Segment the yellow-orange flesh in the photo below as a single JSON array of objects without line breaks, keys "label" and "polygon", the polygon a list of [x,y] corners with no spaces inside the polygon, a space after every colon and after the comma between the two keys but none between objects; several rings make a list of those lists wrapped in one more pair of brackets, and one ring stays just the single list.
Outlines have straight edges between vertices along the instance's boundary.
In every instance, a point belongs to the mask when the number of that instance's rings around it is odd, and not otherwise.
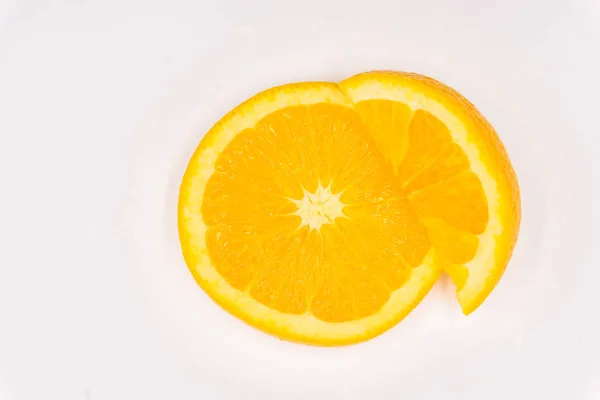
[{"label": "yellow-orange flesh", "polygon": [[[488,183],[497,176],[472,170],[470,159],[477,155],[453,135],[454,129],[431,112],[435,107],[418,108],[393,96],[364,96],[352,78],[345,82],[345,93],[334,84],[302,84],[270,90],[288,94],[302,92],[302,101],[282,101],[277,92],[258,95],[251,111],[246,103],[218,123],[202,142],[189,165],[180,195],[180,232],[185,259],[201,286],[228,310],[267,332],[289,339],[318,344],[344,344],[366,339],[388,328],[409,312],[431,288],[442,267],[451,275],[459,293],[469,278],[472,260],[482,251],[480,237],[491,247],[502,232],[495,226],[516,216],[497,216],[502,192]],[[486,272],[496,283],[504,269],[516,237],[513,225],[505,223],[509,251],[502,249],[500,271]],[[466,288],[465,313],[479,304],[492,288]],[[491,211],[494,217],[494,231],[487,230]],[[354,88],[359,94],[347,101]],[[488,196],[494,195],[494,204],[488,204]],[[489,276],[482,283],[489,285]]]}]

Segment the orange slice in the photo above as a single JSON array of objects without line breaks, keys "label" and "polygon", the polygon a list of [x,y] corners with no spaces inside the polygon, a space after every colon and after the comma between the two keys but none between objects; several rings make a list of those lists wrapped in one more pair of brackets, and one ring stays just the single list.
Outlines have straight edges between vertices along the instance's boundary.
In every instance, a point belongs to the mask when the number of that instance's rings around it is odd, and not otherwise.
[{"label": "orange slice", "polygon": [[495,285],[508,261],[518,228],[518,189],[509,161],[495,133],[470,104],[449,89],[423,77],[401,74],[369,73],[336,83],[302,83],[273,88],[261,93],[235,108],[208,132],[191,159],[182,182],[179,203],[179,231],[185,261],[200,286],[222,307],[261,330],[286,339],[321,345],[349,344],[370,338],[395,325],[421,301],[445,268],[457,284],[459,301],[466,314],[479,305]]},{"label": "orange slice", "polygon": [[503,274],[510,258],[518,235],[520,220],[520,195],[516,177],[507,154],[494,129],[472,104],[453,89],[433,79],[416,74],[388,72],[372,72],[358,75],[341,82],[341,87],[352,100],[356,109],[390,165],[394,169],[412,207],[426,226],[439,263],[452,278],[457,287],[457,298],[465,314],[469,314],[481,304],[493,289]]}]

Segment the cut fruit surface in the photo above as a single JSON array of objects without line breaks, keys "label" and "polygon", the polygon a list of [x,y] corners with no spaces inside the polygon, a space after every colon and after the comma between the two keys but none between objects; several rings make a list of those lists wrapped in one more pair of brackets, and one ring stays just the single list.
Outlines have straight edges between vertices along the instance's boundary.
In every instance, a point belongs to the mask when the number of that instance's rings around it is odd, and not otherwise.
[{"label": "cut fruit surface", "polygon": [[202,140],[188,166],[181,186],[179,204],[179,233],[186,264],[202,288],[225,309],[262,330],[286,339],[321,345],[349,344],[373,337],[397,323],[415,307],[434,284],[443,268],[457,284],[457,297],[465,313],[471,312],[485,299],[503,273],[517,235],[519,218],[518,187],[507,157],[493,129],[463,97],[435,81],[413,74],[375,72],[355,76],[340,83],[301,83],[272,88],[241,104],[215,125]]},{"label": "cut fruit surface", "polygon": [[[450,275],[457,287],[457,298],[464,313],[469,314],[481,304],[493,289],[503,274],[510,258],[518,235],[520,220],[520,195],[516,177],[507,154],[494,129],[472,104],[453,89],[433,79],[412,73],[374,72],[356,75],[339,84],[356,105],[363,120],[371,119],[392,121],[399,118],[380,108],[359,106],[365,104],[398,103],[413,110],[412,119],[403,134],[408,137],[408,148],[395,163],[399,163],[398,174],[411,205],[428,229],[429,237],[435,250],[437,263]],[[375,139],[395,134],[380,131],[371,135]]]}]

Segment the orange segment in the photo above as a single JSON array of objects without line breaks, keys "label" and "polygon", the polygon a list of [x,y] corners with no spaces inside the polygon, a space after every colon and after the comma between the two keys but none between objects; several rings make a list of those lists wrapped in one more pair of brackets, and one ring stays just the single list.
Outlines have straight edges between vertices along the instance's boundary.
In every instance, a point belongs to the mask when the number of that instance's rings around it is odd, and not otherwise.
[{"label": "orange segment", "polygon": [[318,318],[328,322],[342,322],[356,320],[376,313],[387,301],[391,293],[383,281],[370,272],[369,264],[364,264],[359,261],[350,250],[350,243],[346,242],[334,224],[329,224],[322,227],[321,232],[323,247],[323,263],[316,269],[320,272],[316,280],[315,291],[312,298],[311,311]]},{"label": "orange segment", "polygon": [[207,184],[206,193],[213,201],[203,203],[202,211],[206,221],[210,224],[226,221],[230,222],[264,218],[273,215],[283,215],[292,213],[296,210],[296,206],[289,198],[285,198],[283,194],[272,194],[271,192],[278,190],[276,182],[261,178],[265,175],[259,175],[258,181],[251,181],[247,174],[242,174],[238,177],[220,172],[215,172]]},{"label": "orange segment", "polygon": [[307,263],[302,256],[305,252],[307,237],[309,232],[308,228],[304,227],[292,233],[268,242],[261,251],[262,257],[259,263],[254,266],[257,271],[257,276],[250,286],[249,292],[251,296],[263,304],[269,307],[285,313],[300,314],[307,312],[309,306],[308,301],[310,294],[309,290],[313,266]]},{"label": "orange segment", "polygon": [[[402,250],[397,242],[395,244],[391,234],[387,234],[379,229],[375,226],[369,226],[358,219],[354,220],[349,218],[340,220],[337,225],[341,241],[345,243],[348,253],[355,261],[355,265],[370,266],[373,275],[379,278],[386,286],[389,291],[395,290],[401,287],[406,281],[410,275],[411,268],[402,255]],[[429,248],[429,244],[426,245],[425,251]],[[347,212],[350,207],[346,207],[345,210]]]},{"label": "orange segment", "polygon": [[231,285],[240,290],[246,290],[248,286],[262,271],[261,264],[270,255],[275,251],[274,246],[258,246],[262,243],[277,244],[289,238],[289,232],[296,230],[300,225],[299,217],[290,216],[279,216],[266,224],[259,219],[228,223],[219,223],[209,226],[206,235],[206,241],[213,264],[219,272]]},{"label": "orange segment", "polygon": [[[424,173],[430,168],[443,156],[446,149],[452,145],[452,139],[447,127],[440,121],[430,113],[422,110],[416,110],[412,118],[408,127],[408,139],[410,146],[405,158],[403,160],[399,172],[399,179],[402,183],[403,187],[407,187],[415,178]],[[428,184],[432,182],[425,182]]]},{"label": "orange segment", "polygon": [[383,154],[387,162],[391,164],[396,173],[409,147],[409,140],[407,135],[409,122],[411,121],[413,111],[407,105],[397,102],[393,102],[385,100],[370,100],[357,103],[354,108],[359,115],[365,126],[373,138],[379,151]]},{"label": "orange segment", "polygon": [[406,183],[405,187],[408,192],[413,192],[425,188],[425,187],[445,180],[457,175],[462,172],[468,171],[469,167],[469,163],[462,149],[456,143],[451,143],[444,148],[434,160],[431,160],[423,170]]},{"label": "orange segment", "polygon": [[[399,263],[415,267],[421,264],[431,245],[425,226],[421,222],[406,200],[402,199],[389,199],[359,206],[346,206],[344,212],[361,230],[361,234],[354,234],[356,251],[370,251],[375,248],[374,255],[380,259],[382,264],[389,263],[388,267],[392,268]],[[387,254],[398,258],[393,262],[383,257]]]},{"label": "orange segment", "polygon": [[439,219],[423,219],[428,231],[429,237],[436,248],[437,253],[441,259],[448,263],[455,264],[463,264],[473,259],[479,245],[479,239],[477,235],[466,231],[458,229],[450,225]]},{"label": "orange segment", "polygon": [[477,234],[483,233],[487,227],[488,219],[488,207],[485,194],[479,179],[473,172],[466,172],[424,188],[410,196],[411,202],[418,213],[429,218],[437,218],[458,229]]}]

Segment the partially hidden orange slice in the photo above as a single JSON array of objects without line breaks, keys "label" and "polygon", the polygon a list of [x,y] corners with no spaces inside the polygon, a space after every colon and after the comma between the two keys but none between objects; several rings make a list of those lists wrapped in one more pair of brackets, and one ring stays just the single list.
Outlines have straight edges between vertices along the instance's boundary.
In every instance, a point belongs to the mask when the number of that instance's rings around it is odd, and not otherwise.
[{"label": "partially hidden orange slice", "polygon": [[291,84],[266,90],[233,109],[207,133],[191,159],[182,182],[179,201],[179,230],[184,259],[197,282],[220,306],[259,329],[285,339],[320,345],[337,345],[353,343],[376,336],[401,320],[422,300],[444,270],[456,284],[458,301],[466,315],[479,306],[498,282],[510,258],[518,232],[520,213],[519,192],[515,175],[505,151],[493,128],[467,100],[450,88],[430,78],[408,73],[372,72],[354,76],[338,84],[323,82]]}]

